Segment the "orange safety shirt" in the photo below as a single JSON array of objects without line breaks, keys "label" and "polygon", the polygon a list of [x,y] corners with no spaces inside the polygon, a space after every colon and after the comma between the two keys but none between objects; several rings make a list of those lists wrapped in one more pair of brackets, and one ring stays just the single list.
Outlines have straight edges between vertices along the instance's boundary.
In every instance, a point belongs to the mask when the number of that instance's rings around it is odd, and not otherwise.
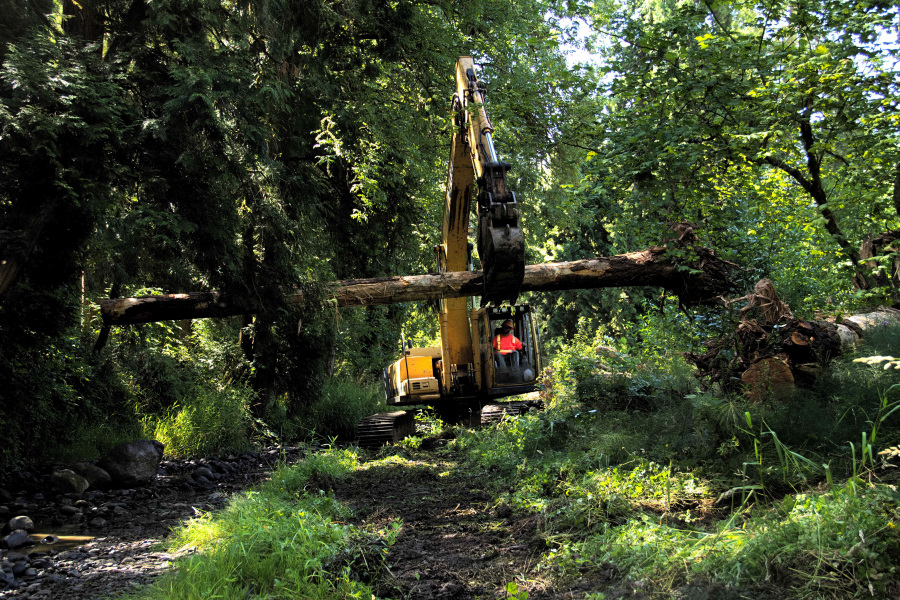
[{"label": "orange safety shirt", "polygon": [[501,354],[508,354],[515,350],[522,350],[522,344],[520,340],[510,333],[507,335],[496,335],[493,341],[493,346],[494,350]]}]

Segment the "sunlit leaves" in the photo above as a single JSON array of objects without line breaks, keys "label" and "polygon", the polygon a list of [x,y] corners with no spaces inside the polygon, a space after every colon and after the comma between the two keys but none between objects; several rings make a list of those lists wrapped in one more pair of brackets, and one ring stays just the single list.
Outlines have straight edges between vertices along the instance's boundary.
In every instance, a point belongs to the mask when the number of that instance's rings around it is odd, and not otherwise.
[{"label": "sunlit leaves", "polygon": [[[612,203],[603,214],[612,240],[640,239],[649,244],[665,236],[669,222],[685,220],[695,223],[724,252],[733,247],[758,273],[784,277],[785,283],[810,280],[814,271],[831,273],[848,257],[853,259],[862,240],[871,233],[895,228],[898,218],[890,203],[895,167],[900,158],[894,121],[897,113],[897,67],[878,40],[897,13],[887,6],[860,5],[848,10],[846,4],[821,0],[799,12],[780,2],[764,4],[624,3],[611,19],[600,22],[610,42],[606,49],[608,109],[600,111],[593,144],[597,152],[585,165],[585,180]],[[771,209],[784,204],[779,198],[791,198],[789,210]],[[735,235],[753,230],[760,241]],[[828,276],[821,293],[839,279]],[[849,275],[845,275],[843,289],[849,289]]]}]

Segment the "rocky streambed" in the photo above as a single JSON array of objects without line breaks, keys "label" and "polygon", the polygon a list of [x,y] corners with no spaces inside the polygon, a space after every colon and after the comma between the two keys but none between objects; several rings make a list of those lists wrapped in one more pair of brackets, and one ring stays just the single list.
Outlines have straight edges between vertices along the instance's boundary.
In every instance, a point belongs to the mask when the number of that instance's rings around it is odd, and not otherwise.
[{"label": "rocky streambed", "polygon": [[159,542],[168,536],[172,528],[185,520],[222,506],[231,494],[266,478],[278,462],[295,462],[309,450],[304,447],[281,447],[218,458],[161,461],[155,478],[148,485],[106,490],[88,489],[81,493],[54,493],[51,476],[59,467],[19,473],[0,483],[0,521],[4,526],[0,541],[0,598],[88,600],[108,597],[150,581],[168,568],[174,558],[194,550],[187,547],[168,554]]}]

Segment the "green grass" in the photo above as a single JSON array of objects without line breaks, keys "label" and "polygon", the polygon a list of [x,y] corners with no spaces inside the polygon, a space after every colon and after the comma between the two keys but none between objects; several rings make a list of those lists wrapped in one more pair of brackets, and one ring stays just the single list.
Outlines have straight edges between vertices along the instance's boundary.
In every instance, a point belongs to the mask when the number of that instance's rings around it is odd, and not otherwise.
[{"label": "green grass", "polygon": [[379,383],[362,382],[351,378],[334,377],[325,380],[318,396],[301,414],[291,417],[281,413],[279,404],[275,406],[268,419],[275,430],[284,432],[288,438],[314,438],[325,439],[336,438],[350,440],[354,439],[359,421],[370,415],[391,410],[385,403],[383,386]]},{"label": "green grass", "polygon": [[173,552],[195,547],[196,553],[177,559],[172,572],[153,585],[131,596],[134,600],[179,599],[289,599],[372,598],[372,590],[367,584],[379,571],[389,548],[399,533],[399,524],[395,522],[383,531],[366,531],[348,524],[349,511],[324,490],[328,482],[346,477],[357,465],[356,453],[350,450],[332,450],[311,456],[298,464],[279,468],[269,481],[252,491],[235,496],[222,511],[206,514],[190,521],[176,531],[170,543]]},{"label": "green grass", "polygon": [[249,410],[250,391],[236,386],[218,388],[208,385],[197,385],[190,397],[185,398],[177,403],[161,416],[148,415],[143,418],[144,436],[164,443],[166,455],[183,457],[210,456],[250,448],[249,433],[251,420]]},{"label": "green grass", "polygon": [[[664,366],[662,372],[623,355],[595,357],[583,348],[581,353],[565,352],[554,365],[549,410],[507,422],[492,430],[461,432],[451,448],[460,450],[470,468],[490,471],[496,500],[538,514],[546,547],[540,567],[554,577],[576,579],[588,572],[606,572],[611,564],[626,581],[641,582],[641,589],[664,596],[687,584],[733,586],[739,590],[774,586],[786,597],[880,597],[898,585],[900,548],[898,493],[878,452],[900,442],[900,372],[846,358],[836,361],[816,386],[780,403],[751,404],[743,398],[693,390],[675,369]],[[873,344],[860,350],[860,355],[900,356],[900,331],[886,329],[871,336]]]},{"label": "green grass", "polygon": [[547,560],[547,565],[565,572],[574,572],[589,565],[599,568],[611,562],[633,579],[650,579],[663,590],[695,581],[712,581],[732,586],[751,586],[774,581],[797,596],[821,597],[827,595],[844,596],[865,595],[869,587],[884,594],[885,586],[897,576],[895,560],[900,544],[894,524],[898,516],[896,491],[885,485],[874,485],[858,491],[845,487],[834,493],[811,492],[788,497],[782,502],[751,511],[734,513],[728,518],[700,527],[674,525],[655,515],[640,513],[620,525],[605,527],[571,544],[565,544]]}]

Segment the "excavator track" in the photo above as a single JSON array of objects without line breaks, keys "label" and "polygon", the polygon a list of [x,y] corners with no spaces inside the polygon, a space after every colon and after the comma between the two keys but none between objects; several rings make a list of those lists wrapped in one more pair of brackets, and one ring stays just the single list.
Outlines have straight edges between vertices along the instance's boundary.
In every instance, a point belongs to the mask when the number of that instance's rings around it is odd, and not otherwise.
[{"label": "excavator track", "polygon": [[377,448],[387,444],[397,443],[404,438],[415,434],[415,426],[414,411],[396,411],[385,413],[379,413],[361,420],[357,428],[357,444],[363,448]]},{"label": "excavator track", "polygon": [[482,426],[490,426],[495,425],[502,421],[506,416],[519,416],[535,410],[543,410],[543,403],[539,400],[527,400],[521,401],[506,402],[486,405],[482,408],[481,417],[481,422]]}]

